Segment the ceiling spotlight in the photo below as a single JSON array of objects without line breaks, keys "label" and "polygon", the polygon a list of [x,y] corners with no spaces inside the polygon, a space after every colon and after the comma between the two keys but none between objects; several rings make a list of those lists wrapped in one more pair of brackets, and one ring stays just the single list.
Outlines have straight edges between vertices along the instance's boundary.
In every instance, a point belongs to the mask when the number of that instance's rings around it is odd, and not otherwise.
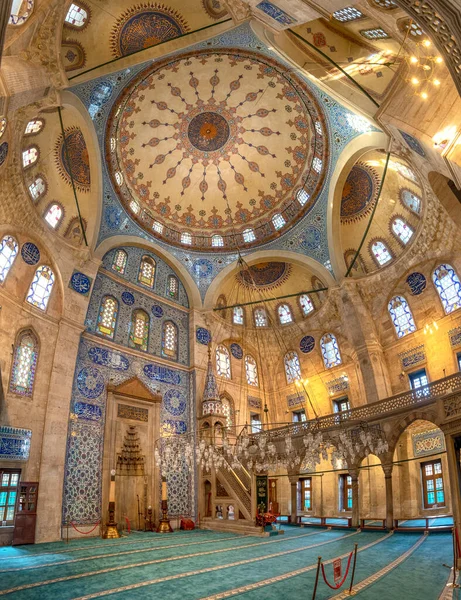
[{"label": "ceiling spotlight", "polygon": [[421,98],[425,100],[428,98],[428,94],[426,92],[422,92],[421,94]]},{"label": "ceiling spotlight", "polygon": [[441,82],[437,79],[435,79],[432,81],[433,85],[438,86],[439,86]]},{"label": "ceiling spotlight", "polygon": [[419,80],[415,77],[412,77],[414,78],[410,78],[412,79],[410,80],[413,85],[417,85],[419,84]]},{"label": "ceiling spotlight", "polygon": [[436,57],[435,61],[437,64],[441,64],[443,61],[442,57],[438,56],[439,57]]}]

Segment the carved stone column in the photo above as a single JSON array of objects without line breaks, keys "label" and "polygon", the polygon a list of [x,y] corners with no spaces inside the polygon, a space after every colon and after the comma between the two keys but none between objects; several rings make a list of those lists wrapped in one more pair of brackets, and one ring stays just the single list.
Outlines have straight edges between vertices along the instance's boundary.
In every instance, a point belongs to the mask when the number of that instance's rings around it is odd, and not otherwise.
[{"label": "carved stone column", "polygon": [[289,479],[291,487],[291,522],[296,524],[297,520],[297,502],[298,490],[299,474],[294,475],[289,475]]},{"label": "carved stone column", "polygon": [[385,477],[386,503],[386,526],[389,530],[393,529],[394,523],[393,498],[393,487],[392,476],[393,466],[392,462],[387,464],[382,464],[383,469]]},{"label": "carved stone column", "polygon": [[459,459],[460,461],[459,451],[455,447],[455,439],[451,434],[445,433],[445,438],[450,484],[452,509],[453,517],[455,526],[458,528],[458,532],[461,533],[461,499],[460,480]]},{"label": "carved stone column", "polygon": [[352,494],[352,527],[359,527],[359,487],[358,470],[349,470],[349,474],[351,478]]}]

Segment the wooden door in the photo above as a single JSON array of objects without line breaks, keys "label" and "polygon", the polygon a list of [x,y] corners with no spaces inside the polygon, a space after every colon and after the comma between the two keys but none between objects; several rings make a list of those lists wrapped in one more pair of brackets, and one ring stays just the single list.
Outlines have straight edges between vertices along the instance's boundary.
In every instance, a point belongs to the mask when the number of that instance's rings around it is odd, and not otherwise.
[{"label": "wooden door", "polygon": [[272,514],[279,514],[279,505],[277,499],[277,479],[269,479],[268,483],[269,493],[269,507],[272,506]]},{"label": "wooden door", "polygon": [[12,544],[14,545],[35,543],[35,533],[37,509],[38,489],[38,482],[20,482],[18,492],[14,525],[13,540]]}]

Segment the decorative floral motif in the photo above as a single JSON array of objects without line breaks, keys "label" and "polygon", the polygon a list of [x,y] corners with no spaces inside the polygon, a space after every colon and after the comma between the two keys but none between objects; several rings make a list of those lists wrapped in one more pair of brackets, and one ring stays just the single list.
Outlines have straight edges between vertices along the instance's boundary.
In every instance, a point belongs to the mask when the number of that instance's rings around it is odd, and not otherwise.
[{"label": "decorative floral motif", "polygon": [[342,192],[341,209],[340,215],[342,223],[351,223],[363,218],[372,210],[376,198],[379,185],[379,177],[376,171],[365,163],[357,163],[351,170],[347,178]]},{"label": "decorative floral motif", "polygon": [[164,394],[163,400],[165,408],[168,412],[174,416],[178,416],[182,415],[185,411],[186,407],[186,400],[183,394],[179,390],[170,389]]},{"label": "decorative floral motif", "polygon": [[97,421],[101,420],[102,416],[102,411],[100,407],[96,405],[83,402],[76,402],[74,405],[74,409],[73,411],[77,416],[80,419],[91,421]]},{"label": "decorative floral motif", "polygon": [[314,349],[315,345],[315,340],[313,336],[307,335],[302,338],[300,342],[300,348],[301,352],[305,353],[309,353]]},{"label": "decorative floral motif", "polygon": [[211,334],[209,330],[205,328],[201,327],[197,327],[196,332],[196,338],[197,342],[204,345],[208,345],[211,341]]},{"label": "decorative floral motif", "polygon": [[297,23],[297,20],[275,5],[267,0],[265,0],[256,5],[256,7],[263,12],[282,25],[289,26]]},{"label": "decorative floral motif", "polygon": [[40,260],[40,252],[38,247],[34,243],[30,242],[23,243],[21,250],[21,256],[25,263],[29,265],[36,265]]},{"label": "decorative floral motif", "polygon": [[116,370],[125,371],[129,368],[129,360],[121,354],[117,352],[98,347],[91,347],[88,352],[88,356],[93,362],[102,366],[109,367]]},{"label": "decorative floral motif", "polygon": [[233,342],[230,346],[231,353],[233,357],[239,360],[243,359],[243,351],[242,347],[238,344]]},{"label": "decorative floral motif", "polygon": [[179,420],[179,421],[174,420],[166,419],[163,427],[166,432],[170,434],[181,434],[186,433],[187,429],[187,424],[183,421]]},{"label": "decorative floral motif", "polygon": [[130,292],[125,291],[125,292],[122,293],[121,298],[124,303],[125,304],[129,306],[133,305],[135,301],[135,299],[134,295]]},{"label": "decorative floral motif", "polygon": [[101,395],[104,389],[104,380],[99,370],[95,368],[87,367],[80,371],[77,377],[77,386],[80,393],[88,399],[94,399]]},{"label": "decorative floral motif", "polygon": [[179,12],[163,4],[145,2],[147,3],[132,6],[120,16],[111,34],[111,44],[112,54],[116,57],[125,56],[160,43],[180,36],[190,30],[186,22]]},{"label": "decorative floral motif", "polygon": [[[80,192],[87,192],[90,188],[90,171],[88,151],[82,131],[77,127],[70,127],[65,130],[66,140],[66,146],[64,145],[62,134],[59,136],[55,146],[55,159],[56,165],[61,176],[69,185],[72,185],[71,174],[75,185]],[[72,172],[70,171],[67,159],[67,152],[68,154]]]},{"label": "decorative floral motif", "polygon": [[213,265],[209,260],[202,258],[194,261],[193,265],[193,269],[196,276],[200,278],[209,277],[212,273],[213,269]]},{"label": "decorative floral motif", "polygon": [[105,210],[104,215],[105,221],[109,229],[118,229],[120,225],[121,221],[121,217],[122,211],[114,206],[108,206]]},{"label": "decorative floral motif", "polygon": [[247,269],[240,271],[237,276],[238,282],[250,288],[259,287],[268,287],[271,289],[278,287],[287,281],[291,273],[291,265],[283,262],[263,262],[251,266]]},{"label": "decorative floral motif", "polygon": [[154,317],[159,318],[160,318],[163,316],[164,312],[162,307],[158,305],[153,305],[151,311]]},{"label": "decorative floral motif", "polygon": [[74,270],[69,283],[69,287],[78,293],[86,296],[89,294],[91,287],[92,279],[83,273],[78,271]]},{"label": "decorative floral motif", "polygon": [[166,383],[170,384],[179,385],[181,382],[181,378],[178,372],[168,368],[155,365],[151,364],[144,365],[143,372],[149,379]]},{"label": "decorative floral motif", "polygon": [[422,293],[426,287],[426,278],[422,273],[418,272],[413,272],[407,277],[406,282],[410,290],[412,295],[418,295]]},{"label": "decorative floral motif", "polygon": [[420,142],[415,138],[409,134],[401,130],[399,130],[402,137],[411,150],[412,150],[422,157],[426,157],[426,154]]},{"label": "decorative floral motif", "polygon": [[0,460],[22,460],[20,461],[28,460],[29,456],[32,431],[27,429],[22,429],[5,426],[0,426]]},{"label": "decorative floral motif", "polygon": [[209,17],[215,20],[218,20],[224,17],[228,14],[227,10],[223,3],[219,0],[202,0],[202,4]]}]

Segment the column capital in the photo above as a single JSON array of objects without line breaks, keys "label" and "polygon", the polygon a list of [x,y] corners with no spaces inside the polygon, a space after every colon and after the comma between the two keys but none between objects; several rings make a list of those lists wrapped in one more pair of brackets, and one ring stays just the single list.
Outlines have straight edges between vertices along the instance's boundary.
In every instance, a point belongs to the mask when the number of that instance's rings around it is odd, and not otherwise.
[{"label": "column capital", "polygon": [[385,463],[381,465],[384,472],[385,478],[390,478],[392,477],[393,467],[394,466],[393,463]]},{"label": "column capital", "polygon": [[291,485],[297,484],[299,480],[299,474],[289,474],[288,477],[289,480]]}]

